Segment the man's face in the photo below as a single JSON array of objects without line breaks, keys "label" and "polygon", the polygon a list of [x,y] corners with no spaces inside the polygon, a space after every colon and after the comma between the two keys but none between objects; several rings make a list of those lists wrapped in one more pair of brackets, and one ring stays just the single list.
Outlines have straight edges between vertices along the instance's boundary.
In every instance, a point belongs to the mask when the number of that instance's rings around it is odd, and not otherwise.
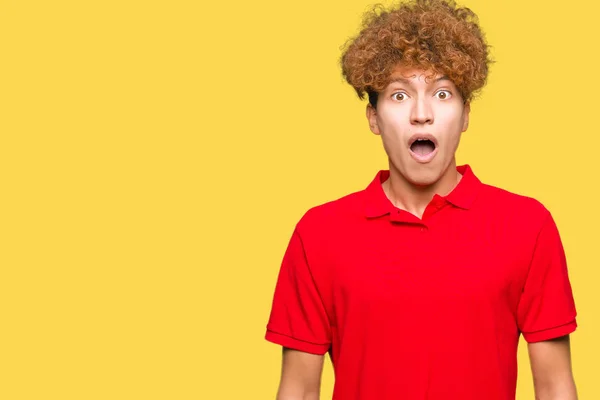
[{"label": "man's face", "polygon": [[436,183],[446,172],[451,165],[455,166],[455,153],[458,147],[461,135],[468,127],[470,105],[466,104],[452,81],[440,75],[426,80],[429,71],[414,69],[396,69],[389,84],[378,96],[377,109],[367,105],[367,116],[372,132],[381,136],[385,150],[390,160],[390,168],[396,168],[404,178],[412,184],[420,186],[426,186]]}]

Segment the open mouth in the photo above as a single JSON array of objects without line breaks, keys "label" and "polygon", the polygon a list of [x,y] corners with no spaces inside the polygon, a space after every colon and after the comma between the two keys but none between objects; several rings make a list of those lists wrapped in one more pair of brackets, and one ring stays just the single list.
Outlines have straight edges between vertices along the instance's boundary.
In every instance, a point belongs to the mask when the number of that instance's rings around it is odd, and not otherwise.
[{"label": "open mouth", "polygon": [[410,153],[414,159],[418,162],[422,163],[426,163],[430,161],[434,158],[437,153],[437,142],[434,136],[429,134],[416,134],[411,137],[409,143]]},{"label": "open mouth", "polygon": [[436,148],[436,146],[434,142],[428,139],[417,139],[411,144],[410,148],[412,152],[419,156],[424,157],[434,152]]}]

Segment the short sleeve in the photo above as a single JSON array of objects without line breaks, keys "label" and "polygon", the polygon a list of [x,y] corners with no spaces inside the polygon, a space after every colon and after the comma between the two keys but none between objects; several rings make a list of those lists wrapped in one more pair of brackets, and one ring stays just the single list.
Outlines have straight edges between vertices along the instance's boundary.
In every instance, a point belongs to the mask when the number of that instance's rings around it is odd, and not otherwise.
[{"label": "short sleeve", "polygon": [[552,339],[572,333],[577,328],[576,317],[576,310],[571,285],[569,279],[565,254],[558,230],[552,217],[549,212],[538,236],[524,288],[519,302],[517,314],[518,326],[527,342],[538,342]]},{"label": "short sleeve", "polygon": [[319,355],[325,354],[329,349],[331,341],[331,331],[327,314],[309,266],[302,241],[296,229],[291,238],[283,258],[274,293],[273,301],[265,339],[271,342],[293,349]]}]

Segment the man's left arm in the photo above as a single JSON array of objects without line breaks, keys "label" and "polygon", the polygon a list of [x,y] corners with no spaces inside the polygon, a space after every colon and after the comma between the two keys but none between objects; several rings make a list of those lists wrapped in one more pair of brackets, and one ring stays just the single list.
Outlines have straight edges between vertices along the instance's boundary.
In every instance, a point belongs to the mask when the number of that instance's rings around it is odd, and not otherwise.
[{"label": "man's left arm", "polygon": [[571,364],[570,334],[576,330],[577,326],[576,318],[577,314],[570,282],[565,253],[556,224],[549,211],[539,232],[524,287],[520,297],[517,314],[517,320],[519,329],[527,343],[535,390],[537,400],[576,400],[577,396]]},{"label": "man's left arm", "polygon": [[570,344],[570,337],[567,335],[555,339],[530,343],[528,345],[528,349],[531,367],[533,376],[536,400],[577,400],[577,393],[572,371]]}]

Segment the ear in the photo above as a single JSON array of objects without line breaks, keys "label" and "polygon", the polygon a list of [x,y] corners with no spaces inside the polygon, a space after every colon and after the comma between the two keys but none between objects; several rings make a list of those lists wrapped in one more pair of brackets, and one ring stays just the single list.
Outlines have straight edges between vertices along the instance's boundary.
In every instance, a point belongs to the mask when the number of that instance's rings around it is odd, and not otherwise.
[{"label": "ear", "polygon": [[368,120],[370,129],[374,134],[379,135],[380,135],[380,131],[379,128],[377,121],[377,112],[375,108],[369,103],[366,108],[366,116]]},{"label": "ear", "polygon": [[464,107],[463,114],[463,123],[462,132],[465,132],[468,128],[469,124],[470,108],[470,102],[466,102]]}]

